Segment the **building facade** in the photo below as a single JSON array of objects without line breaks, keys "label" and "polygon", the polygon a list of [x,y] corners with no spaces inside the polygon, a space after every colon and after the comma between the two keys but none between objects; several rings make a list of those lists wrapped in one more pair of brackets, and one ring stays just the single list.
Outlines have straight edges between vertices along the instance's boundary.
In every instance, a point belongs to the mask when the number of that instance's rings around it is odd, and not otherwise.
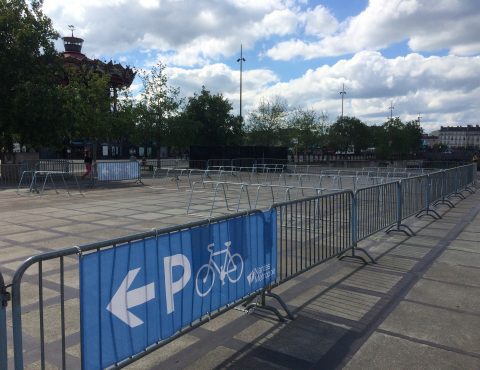
[{"label": "building facade", "polygon": [[439,133],[439,137],[440,143],[449,147],[450,148],[471,148],[480,149],[480,126],[466,125],[468,126],[458,126],[450,127],[448,126],[444,127],[442,126]]}]

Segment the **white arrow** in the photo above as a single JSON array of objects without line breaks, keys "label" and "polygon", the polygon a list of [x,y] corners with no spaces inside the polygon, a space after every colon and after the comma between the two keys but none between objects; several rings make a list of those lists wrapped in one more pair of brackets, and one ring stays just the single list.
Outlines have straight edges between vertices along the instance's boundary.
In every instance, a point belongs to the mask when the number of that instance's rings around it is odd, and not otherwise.
[{"label": "white arrow", "polygon": [[132,313],[128,311],[128,309],[145,303],[155,298],[155,286],[153,282],[141,287],[128,291],[136,276],[140,270],[140,267],[129,271],[116,292],[107,306],[106,309],[128,325],[133,328],[143,324],[143,321]]}]

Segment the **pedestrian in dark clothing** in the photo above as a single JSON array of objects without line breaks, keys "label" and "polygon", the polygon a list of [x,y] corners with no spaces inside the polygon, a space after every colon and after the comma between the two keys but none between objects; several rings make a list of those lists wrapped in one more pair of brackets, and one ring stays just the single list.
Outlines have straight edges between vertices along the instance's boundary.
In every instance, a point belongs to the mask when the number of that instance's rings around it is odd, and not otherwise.
[{"label": "pedestrian in dark clothing", "polygon": [[85,171],[85,173],[80,177],[83,179],[87,176],[91,174],[92,168],[92,161],[93,163],[91,156],[90,156],[88,151],[85,151],[84,157]]}]

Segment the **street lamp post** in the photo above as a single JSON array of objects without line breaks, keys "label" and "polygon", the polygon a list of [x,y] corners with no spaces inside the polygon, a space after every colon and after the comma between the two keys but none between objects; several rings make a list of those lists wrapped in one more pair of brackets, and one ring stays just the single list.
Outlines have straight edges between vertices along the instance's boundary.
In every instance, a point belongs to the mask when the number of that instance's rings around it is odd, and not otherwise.
[{"label": "street lamp post", "polygon": [[344,89],[344,84],[342,84],[342,90],[339,94],[341,95],[341,102],[342,100],[341,109],[341,122],[343,122],[344,106],[344,96],[346,93]]},{"label": "street lamp post", "polygon": [[393,111],[394,107],[393,105],[393,101],[391,101],[391,104],[389,108],[390,110],[390,121],[393,121]]},{"label": "street lamp post", "polygon": [[240,116],[243,120],[242,113],[242,80],[243,66],[243,62],[247,61],[243,57],[243,48],[241,43],[241,51],[240,58],[236,59],[238,60],[236,61],[240,63],[240,105],[239,110]]}]

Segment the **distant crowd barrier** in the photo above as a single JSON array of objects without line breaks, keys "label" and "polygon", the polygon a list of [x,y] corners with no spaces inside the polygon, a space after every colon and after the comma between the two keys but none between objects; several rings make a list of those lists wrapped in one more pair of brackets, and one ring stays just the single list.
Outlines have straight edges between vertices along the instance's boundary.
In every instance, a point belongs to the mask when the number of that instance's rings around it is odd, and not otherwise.
[{"label": "distant crowd barrier", "polygon": [[[269,209],[244,211],[206,220],[41,254],[29,258],[17,269],[8,290],[0,274],[0,365],[7,364],[5,323],[5,307],[11,296],[14,360],[15,369],[24,369],[24,354],[28,352],[30,357],[38,355],[39,366],[45,369],[46,363],[63,368],[97,369],[123,367],[179,337],[214,317],[240,304],[244,310],[265,309],[276,315],[279,320],[294,319],[281,297],[270,290],[275,287],[332,258],[355,258],[367,263],[376,263],[375,259],[365,250],[358,246],[358,242],[379,231],[399,231],[409,235],[415,234],[403,221],[411,216],[439,218],[434,205],[444,204],[453,208],[452,199],[474,191],[476,170],[473,164],[375,185],[355,190],[341,190],[273,204]],[[22,282],[28,278],[29,283],[38,281],[38,312],[22,306]],[[73,328],[79,328],[81,336],[81,363],[76,363],[67,355],[66,346]],[[78,303],[66,283],[65,275],[78,269],[80,278],[79,317],[77,317]],[[60,287],[60,295],[52,298],[51,283],[54,278]],[[275,298],[285,312],[267,304],[266,297]],[[28,328],[22,330],[25,316],[28,315]],[[38,324],[38,330],[32,329],[32,323]],[[59,322],[49,322],[54,316]]]},{"label": "distant crowd barrier", "polygon": [[6,309],[10,296],[6,288],[3,276],[0,271],[0,370],[7,370],[7,326]]},{"label": "distant crowd barrier", "polygon": [[141,179],[140,164],[138,161],[117,161],[113,162],[107,161],[97,161],[96,163],[97,181],[110,181],[131,180],[135,180],[141,183]]},{"label": "distant crowd barrier", "polygon": [[78,181],[74,172],[74,165],[70,161],[64,160],[39,160],[41,161],[26,162],[19,168],[22,170],[19,182],[17,188],[17,194],[19,194],[22,187],[28,188],[28,192],[43,194],[48,183],[55,191],[58,195],[58,181],[70,196],[70,190],[66,180],[71,178],[79,193],[81,193]]}]

